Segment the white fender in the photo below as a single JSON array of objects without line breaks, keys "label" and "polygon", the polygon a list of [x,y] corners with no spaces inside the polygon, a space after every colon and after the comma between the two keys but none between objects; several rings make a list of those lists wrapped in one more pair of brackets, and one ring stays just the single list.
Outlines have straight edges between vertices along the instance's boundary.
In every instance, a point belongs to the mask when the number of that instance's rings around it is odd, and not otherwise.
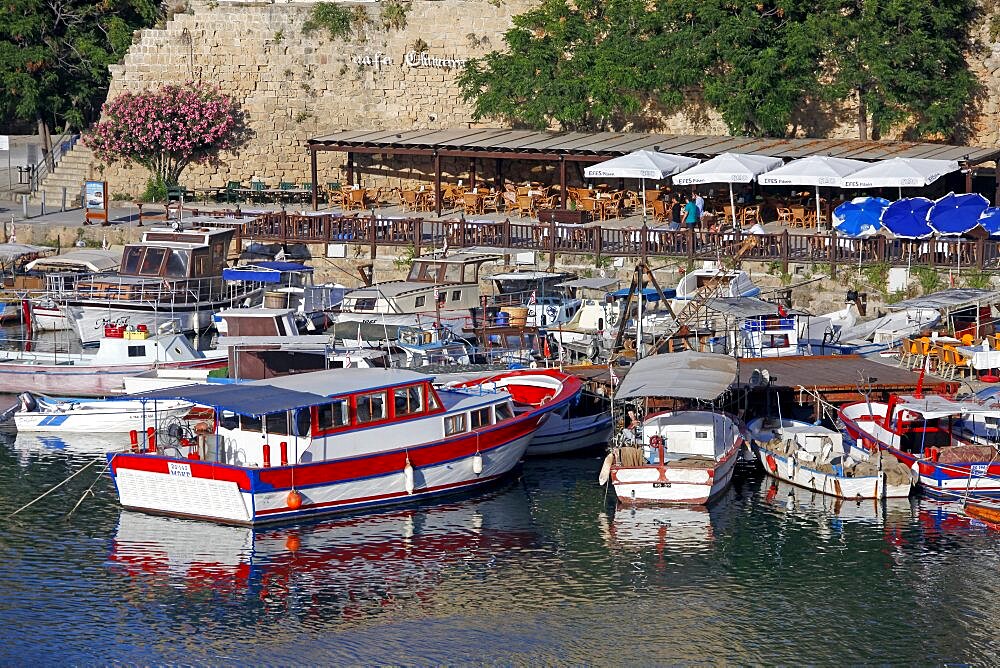
[{"label": "white fender", "polygon": [[414,470],[408,458],[407,459],[403,470],[404,488],[407,494],[413,494],[414,488]]},{"label": "white fender", "polygon": [[610,452],[604,459],[598,478],[599,484],[603,486],[607,484],[610,478],[611,467],[613,460],[613,456]]},{"label": "white fender", "polygon": [[478,452],[472,457],[472,470],[477,476],[481,474],[483,470],[483,459],[481,454]]}]

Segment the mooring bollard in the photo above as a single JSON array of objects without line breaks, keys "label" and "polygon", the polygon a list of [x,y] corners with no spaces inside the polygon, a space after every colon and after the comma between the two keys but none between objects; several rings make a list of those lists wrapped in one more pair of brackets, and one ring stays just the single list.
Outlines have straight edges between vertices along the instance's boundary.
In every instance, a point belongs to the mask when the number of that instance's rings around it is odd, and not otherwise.
[{"label": "mooring bollard", "polygon": [[46,194],[43,189],[41,192],[41,214],[42,216],[46,215]]},{"label": "mooring bollard", "polygon": [[28,209],[27,200],[28,196],[25,194],[21,194],[22,206],[22,210],[23,218],[28,219]]},{"label": "mooring bollard", "polygon": [[61,206],[60,211],[65,212],[67,209],[67,187],[63,185],[62,190],[62,195]]}]

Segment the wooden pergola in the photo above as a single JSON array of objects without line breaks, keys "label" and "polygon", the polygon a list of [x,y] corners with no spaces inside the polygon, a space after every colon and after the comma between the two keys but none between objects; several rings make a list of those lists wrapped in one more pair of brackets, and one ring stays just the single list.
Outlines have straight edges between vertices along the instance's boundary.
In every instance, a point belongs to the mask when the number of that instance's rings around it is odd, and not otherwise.
[{"label": "wooden pergola", "polygon": [[[567,163],[594,163],[642,149],[709,158],[727,152],[757,154],[792,159],[816,155],[874,161],[898,157],[960,161],[965,177],[965,192],[972,192],[973,167],[986,162],[998,163],[1000,149],[919,142],[889,142],[842,139],[766,138],[615,132],[557,132],[488,128],[437,130],[346,130],[310,139],[308,143],[311,159],[312,203],[314,209],[318,208],[318,183],[317,152],[322,151],[346,152],[347,183],[354,186],[355,174],[354,156],[358,154],[375,154],[430,157],[433,161],[437,214],[441,216],[441,158],[470,158],[470,186],[475,188],[477,162],[494,159],[496,173],[502,185],[503,163],[507,160],[526,160],[558,163],[562,205],[566,207]],[[1000,169],[995,169],[995,202],[1000,202]]]}]

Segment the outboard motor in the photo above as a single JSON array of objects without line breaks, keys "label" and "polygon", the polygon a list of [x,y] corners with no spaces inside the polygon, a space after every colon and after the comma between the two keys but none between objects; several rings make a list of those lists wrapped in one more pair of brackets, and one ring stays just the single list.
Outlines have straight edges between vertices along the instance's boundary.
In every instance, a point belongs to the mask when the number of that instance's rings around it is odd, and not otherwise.
[{"label": "outboard motor", "polygon": [[22,392],[18,397],[21,412],[32,412],[36,410],[38,406],[36,399],[30,392]]}]

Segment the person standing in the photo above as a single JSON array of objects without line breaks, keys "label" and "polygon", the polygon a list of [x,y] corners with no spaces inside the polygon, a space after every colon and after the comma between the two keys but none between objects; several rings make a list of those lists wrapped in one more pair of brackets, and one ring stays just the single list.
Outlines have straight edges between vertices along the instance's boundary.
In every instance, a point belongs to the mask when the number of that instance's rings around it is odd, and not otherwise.
[{"label": "person standing", "polygon": [[696,189],[692,193],[696,207],[698,208],[698,217],[700,221],[704,214],[705,202]]},{"label": "person standing", "polygon": [[697,205],[695,203],[692,195],[688,195],[686,202],[683,208],[683,222],[687,228],[693,230],[697,228],[699,218]]},{"label": "person standing", "polygon": [[670,196],[671,217],[672,229],[677,230],[681,229],[682,221],[682,205],[679,196],[675,194]]}]

